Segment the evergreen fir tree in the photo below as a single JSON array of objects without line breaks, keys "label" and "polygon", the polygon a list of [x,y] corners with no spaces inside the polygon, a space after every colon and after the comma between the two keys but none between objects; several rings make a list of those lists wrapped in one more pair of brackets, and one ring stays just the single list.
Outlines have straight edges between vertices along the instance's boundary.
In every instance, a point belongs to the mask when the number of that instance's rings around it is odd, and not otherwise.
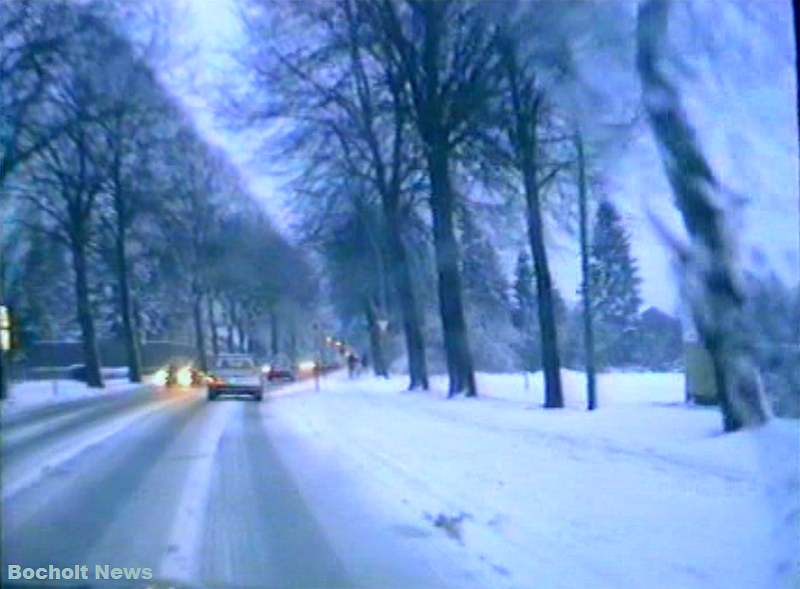
[{"label": "evergreen fir tree", "polygon": [[594,298],[593,303],[595,320],[598,327],[598,359],[602,365],[623,365],[634,361],[635,338],[631,337],[636,329],[641,301],[639,290],[641,280],[638,275],[638,270],[630,250],[630,238],[615,207],[606,201],[600,204],[597,212],[590,258],[590,270]]},{"label": "evergreen fir tree", "polygon": [[535,278],[533,269],[528,253],[522,250],[518,256],[513,287],[514,296],[512,312],[512,323],[519,333],[517,351],[521,365],[525,370],[533,371],[541,369],[541,356],[539,330],[539,323],[537,313],[537,301],[535,291]]},{"label": "evergreen fir tree", "polygon": [[489,312],[495,315],[503,315],[507,320],[508,310],[507,283],[502,273],[496,250],[485,234],[477,224],[471,213],[464,210],[462,214],[462,234],[461,238],[463,263],[462,270],[463,287],[471,305],[479,308],[484,312]]},{"label": "evergreen fir tree", "polygon": [[533,269],[527,252],[521,251],[518,256],[515,272],[515,277],[513,287],[514,296],[512,312],[512,321],[515,327],[521,331],[529,331],[535,322],[536,314],[536,299],[534,289],[534,278]]},{"label": "evergreen fir tree", "polygon": [[515,368],[514,356],[512,347],[517,339],[511,323],[511,311],[508,293],[508,284],[503,274],[497,252],[472,213],[463,208],[461,216],[462,282],[469,326],[475,342],[473,351],[478,369],[493,371],[507,371]]},{"label": "evergreen fir tree", "polygon": [[23,344],[40,339],[70,339],[78,336],[77,326],[75,322],[73,290],[70,283],[71,271],[63,249],[59,244],[50,244],[40,232],[30,232],[28,236],[28,246],[20,261],[19,268],[20,273],[16,291],[8,294],[12,304],[15,305],[21,332],[19,336]]}]

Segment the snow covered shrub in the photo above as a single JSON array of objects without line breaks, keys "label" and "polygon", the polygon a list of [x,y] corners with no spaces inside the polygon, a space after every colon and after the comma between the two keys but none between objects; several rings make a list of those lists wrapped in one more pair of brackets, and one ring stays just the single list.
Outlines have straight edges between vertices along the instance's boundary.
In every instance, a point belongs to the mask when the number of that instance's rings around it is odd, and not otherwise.
[{"label": "snow covered shrub", "polygon": [[800,290],[787,288],[775,275],[764,278],[749,277],[749,298],[747,310],[755,334],[758,338],[754,345],[756,360],[761,372],[767,394],[775,412],[779,416],[800,417]]}]

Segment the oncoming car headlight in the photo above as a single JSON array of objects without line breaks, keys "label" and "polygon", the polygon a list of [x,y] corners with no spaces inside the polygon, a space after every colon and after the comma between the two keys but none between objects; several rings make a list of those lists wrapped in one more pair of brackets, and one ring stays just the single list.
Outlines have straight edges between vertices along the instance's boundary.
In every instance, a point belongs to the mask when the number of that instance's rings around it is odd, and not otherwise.
[{"label": "oncoming car headlight", "polygon": [[152,375],[151,380],[152,378],[152,383],[158,386],[166,386],[168,377],[168,370],[164,368],[161,368]]},{"label": "oncoming car headlight", "polygon": [[192,385],[192,370],[190,366],[185,366],[177,370],[176,375],[176,383],[180,386],[185,386],[187,387]]},{"label": "oncoming car headlight", "polygon": [[316,363],[312,360],[305,360],[307,361],[302,361],[298,363],[298,370],[305,372],[309,371],[313,371],[316,365]]}]

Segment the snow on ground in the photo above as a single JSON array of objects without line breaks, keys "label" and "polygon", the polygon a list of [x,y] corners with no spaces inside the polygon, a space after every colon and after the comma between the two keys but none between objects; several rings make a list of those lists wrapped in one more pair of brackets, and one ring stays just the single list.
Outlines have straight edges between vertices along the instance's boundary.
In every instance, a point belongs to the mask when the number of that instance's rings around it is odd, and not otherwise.
[{"label": "snow on ground", "polygon": [[44,405],[61,403],[98,396],[103,396],[113,393],[125,392],[141,388],[143,384],[131,383],[125,378],[105,379],[105,388],[90,388],[83,382],[65,379],[26,381],[11,384],[8,398],[2,401],[2,416],[8,417],[21,411],[35,408]]},{"label": "snow on ground", "polygon": [[779,420],[758,431],[723,435],[717,409],[683,406],[683,377],[678,374],[619,373],[599,375],[599,410],[590,414],[582,410],[582,375],[564,370],[566,410],[542,410],[542,375],[529,375],[527,389],[523,375],[478,375],[481,398],[445,400],[445,378],[433,378],[433,393],[404,392],[405,378],[379,380],[371,377],[349,380],[342,373],[323,379],[320,393],[312,395],[313,385],[298,383],[284,393],[305,391],[309,394],[283,394],[264,407],[268,428],[290,431],[361,474],[359,484],[393,519],[441,533],[492,574],[498,587],[576,587],[765,588],[797,583],[800,435],[797,421]]}]

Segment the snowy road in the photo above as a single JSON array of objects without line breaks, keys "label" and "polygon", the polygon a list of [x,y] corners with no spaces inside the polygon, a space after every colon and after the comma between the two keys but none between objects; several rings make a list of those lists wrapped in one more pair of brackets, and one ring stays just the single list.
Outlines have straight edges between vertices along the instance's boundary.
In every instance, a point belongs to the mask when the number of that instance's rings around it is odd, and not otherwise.
[{"label": "snowy road", "polygon": [[[369,508],[349,482],[348,473],[330,457],[287,432],[271,429],[270,404],[236,399],[207,402],[202,391],[138,391],[27,411],[3,422],[2,549],[4,586],[10,563],[27,567],[89,565],[91,586],[95,564],[152,569],[155,579],[188,581],[193,586],[234,587],[405,587],[474,586],[480,582],[448,561],[448,542],[419,544],[429,532],[407,529]],[[110,581],[109,586],[147,586],[147,582]]]}]

